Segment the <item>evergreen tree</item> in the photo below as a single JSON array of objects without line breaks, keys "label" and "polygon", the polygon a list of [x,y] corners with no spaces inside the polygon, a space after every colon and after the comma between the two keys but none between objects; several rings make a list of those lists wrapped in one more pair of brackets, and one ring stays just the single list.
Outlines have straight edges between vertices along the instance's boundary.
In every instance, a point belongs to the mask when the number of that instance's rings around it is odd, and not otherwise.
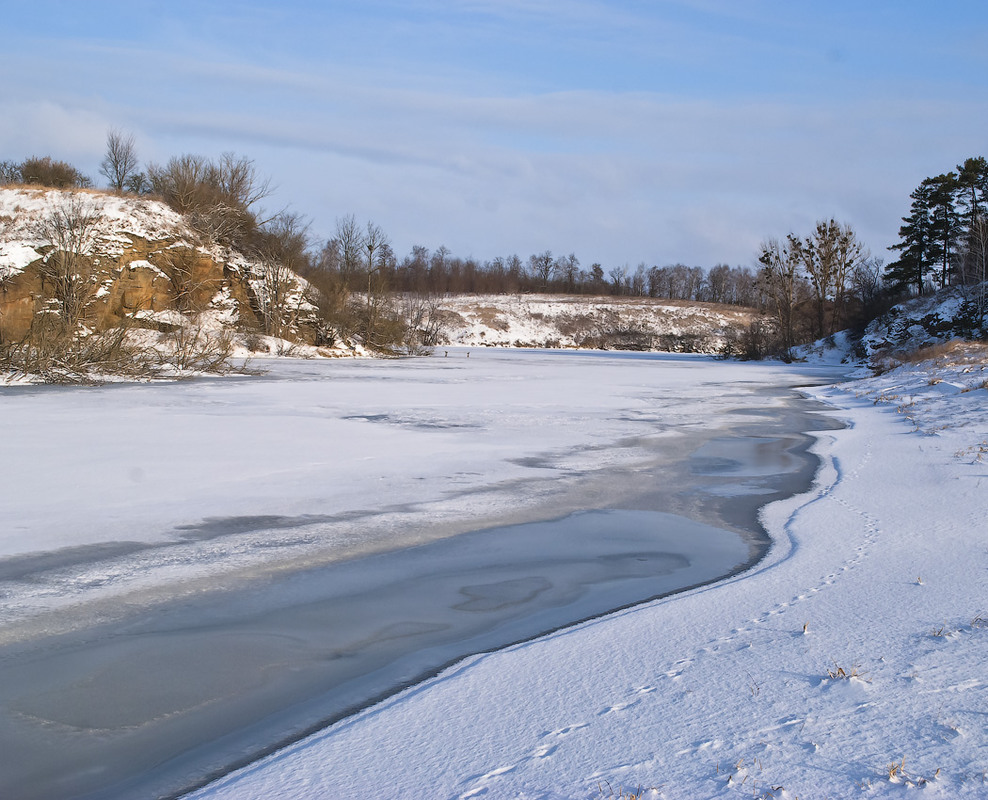
[{"label": "evergreen tree", "polygon": [[950,283],[950,277],[958,261],[958,247],[961,239],[962,229],[961,216],[957,208],[956,199],[959,186],[957,176],[953,171],[933,178],[933,190],[931,194],[931,221],[932,239],[939,268],[939,282],[942,289]]},{"label": "evergreen tree", "polygon": [[935,263],[933,239],[932,206],[932,196],[935,188],[933,180],[927,178],[910,195],[912,202],[909,215],[902,218],[903,224],[899,230],[900,242],[888,249],[901,251],[900,257],[889,265],[887,275],[890,285],[899,290],[915,285],[918,294],[922,295],[927,274],[933,270]]},{"label": "evergreen tree", "polygon": [[986,219],[986,198],[988,198],[988,161],[983,157],[967,158],[964,163],[958,166],[957,199],[962,215],[964,229],[963,238],[963,249],[961,261],[961,280],[965,283],[983,281]]}]

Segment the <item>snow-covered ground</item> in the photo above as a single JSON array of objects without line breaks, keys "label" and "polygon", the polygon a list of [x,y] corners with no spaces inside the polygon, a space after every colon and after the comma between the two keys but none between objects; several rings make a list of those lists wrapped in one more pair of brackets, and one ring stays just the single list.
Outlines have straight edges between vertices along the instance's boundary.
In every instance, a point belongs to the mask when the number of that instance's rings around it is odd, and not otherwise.
[{"label": "snow-covered ground", "polygon": [[[411,632],[429,637],[425,651],[384,686],[344,700],[343,709],[460,658],[668,591],[667,574],[681,586],[725,574],[751,555],[750,509],[762,497],[807,480],[805,460],[788,450],[805,444],[804,438],[771,439],[807,424],[791,386],[829,378],[832,368],[720,362],[700,356],[451,349],[448,356],[402,360],[269,360],[267,375],[90,388],[22,387],[0,388],[0,519],[0,593],[0,795],[48,798],[95,790],[166,763],[168,786],[190,786],[207,773],[286,737],[338,712],[307,709],[306,698],[325,694],[327,674],[355,663],[352,653],[403,642]],[[628,509],[647,522],[657,512],[683,536],[707,536],[705,525],[738,531],[714,561],[701,558],[692,543],[651,536],[647,526],[596,563],[578,547],[517,546],[535,563],[532,571],[511,576],[500,544],[492,545],[496,558],[451,578],[442,572],[454,544],[485,528],[561,518],[591,509]],[[330,590],[346,557],[390,550],[399,554],[428,541],[441,546],[435,565],[422,554],[398,560],[401,582],[416,587],[422,602],[448,601],[443,620],[375,620],[372,611],[388,591],[366,593],[336,610],[309,595],[300,573],[331,569]],[[510,615],[462,645],[445,634],[451,611],[478,619],[503,607]],[[610,599],[611,572],[624,565],[642,586],[641,593],[593,608],[582,601],[600,585]],[[563,619],[553,609],[561,589],[579,601]],[[287,723],[267,718],[299,703]],[[221,748],[243,729],[250,741]],[[319,622],[342,614],[345,630]],[[114,796],[156,795],[146,787]],[[519,622],[512,603],[529,615]]]},{"label": "snow-covered ground", "polygon": [[[0,390],[0,519],[0,588],[3,592],[0,777],[36,764],[47,777],[54,748],[60,766],[80,758],[78,776],[97,776],[108,751],[120,762],[148,757],[142,736],[161,741],[181,720],[242,689],[227,660],[238,653],[248,675],[273,675],[301,644],[297,637],[270,637],[257,651],[211,623],[156,667],[154,657],[133,650],[144,627],[112,627],[166,601],[193,609],[206,588],[241,586],[310,564],[410,545],[500,523],[554,518],[580,508],[619,507],[660,469],[707,439],[784,413],[786,386],[818,382],[834,372],[813,365],[739,364],[699,357],[456,349],[429,359],[398,361],[272,361],[269,376],[79,389],[17,387]],[[438,675],[192,794],[204,798],[460,797],[578,798],[615,796],[642,787],[645,798],[897,796],[912,784],[931,797],[984,797],[988,791],[988,600],[988,542],[985,535],[988,422],[984,349],[952,345],[931,361],[808,393],[827,402],[851,427],[815,433],[822,467],[810,492],[767,506],[761,516],[775,543],[765,560],[743,574],[491,653],[469,657]],[[60,632],[107,643],[107,651],[80,660],[80,673],[62,674],[39,655]],[[755,465],[707,479],[709,496],[758,492]],[[184,660],[206,664],[201,683],[186,678]],[[156,636],[173,641],[167,620]]]},{"label": "snow-covered ground", "polygon": [[639,297],[599,297],[575,295],[457,295],[443,298],[440,304],[445,314],[444,335],[451,344],[475,347],[527,347],[628,349],[712,353],[720,352],[731,332],[744,328],[754,316],[750,308]]},{"label": "snow-covered ground", "polygon": [[375,796],[385,798],[613,798],[635,790],[654,798],[774,797],[779,798],[900,797],[921,786],[922,797],[988,797],[988,493],[988,410],[984,348],[964,347],[933,362],[906,365],[889,373],[807,392],[829,403],[848,428],[819,434],[815,449],[824,463],[810,492],[765,507],[762,518],[775,543],[767,558],[744,574],[490,654],[479,655],[192,795],[198,800]]}]

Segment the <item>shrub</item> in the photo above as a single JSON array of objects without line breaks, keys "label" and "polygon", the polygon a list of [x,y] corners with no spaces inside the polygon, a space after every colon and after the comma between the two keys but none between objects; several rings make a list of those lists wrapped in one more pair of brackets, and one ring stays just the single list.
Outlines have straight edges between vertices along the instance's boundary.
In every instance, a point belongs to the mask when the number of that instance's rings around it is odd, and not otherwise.
[{"label": "shrub", "polygon": [[22,178],[20,165],[11,161],[0,161],[0,185],[16,184],[22,182]]},{"label": "shrub", "polygon": [[123,326],[98,334],[81,335],[76,331],[68,329],[58,314],[43,312],[35,316],[30,332],[23,341],[0,347],[0,368],[21,374],[39,376],[45,383],[62,384],[94,384],[99,382],[99,376],[112,374],[132,376],[146,374],[150,367],[147,352],[127,341],[127,330]]},{"label": "shrub", "polygon": [[258,178],[252,160],[226,153],[216,163],[201,156],[187,154],[172,158],[163,166],[149,164],[147,170],[147,180],[153,192],[159,195],[178,212],[184,214],[194,229],[208,240],[245,249],[255,241],[259,226],[251,207],[271,192],[270,182]]},{"label": "shrub", "polygon": [[49,156],[41,157],[32,157],[27,159],[19,165],[20,179],[23,183],[59,188],[86,187],[91,186],[91,181],[70,164],[62,161],[54,160]]}]

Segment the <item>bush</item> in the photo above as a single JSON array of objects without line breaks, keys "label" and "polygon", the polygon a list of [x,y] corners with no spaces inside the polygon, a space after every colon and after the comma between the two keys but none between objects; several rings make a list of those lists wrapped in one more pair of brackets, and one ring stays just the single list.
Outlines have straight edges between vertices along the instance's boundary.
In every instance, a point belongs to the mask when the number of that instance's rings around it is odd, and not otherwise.
[{"label": "bush", "polygon": [[0,368],[19,374],[38,376],[46,383],[63,384],[94,384],[99,382],[100,376],[109,374],[134,376],[146,374],[150,368],[148,353],[128,342],[125,328],[121,327],[97,334],[81,335],[67,328],[59,314],[43,312],[35,316],[30,332],[23,341],[0,347]]},{"label": "bush", "polygon": [[147,340],[147,331],[134,331],[128,319],[118,326],[99,333],[87,333],[68,329],[59,314],[43,312],[36,315],[29,334],[23,341],[0,346],[0,369],[17,375],[36,376],[46,383],[96,385],[109,378],[122,377],[145,380],[181,373],[209,373],[248,372],[246,365],[238,367],[231,364],[234,347],[229,332],[207,330],[195,315],[171,332],[158,337],[157,343]]},{"label": "bush", "polygon": [[147,180],[153,193],[161,196],[172,208],[184,215],[195,230],[210,241],[249,250],[258,234],[258,222],[251,208],[271,192],[270,183],[257,177],[252,160],[226,153],[216,163],[198,155],[186,155],[171,158],[165,166],[150,164],[147,169]]},{"label": "bush", "polygon": [[71,165],[65,162],[54,160],[48,155],[42,158],[32,157],[27,159],[19,165],[20,179],[23,183],[59,188],[87,187],[91,185],[91,181]]},{"label": "bush", "polygon": [[0,185],[4,185],[21,183],[22,179],[20,165],[13,162],[5,160],[0,162]]}]

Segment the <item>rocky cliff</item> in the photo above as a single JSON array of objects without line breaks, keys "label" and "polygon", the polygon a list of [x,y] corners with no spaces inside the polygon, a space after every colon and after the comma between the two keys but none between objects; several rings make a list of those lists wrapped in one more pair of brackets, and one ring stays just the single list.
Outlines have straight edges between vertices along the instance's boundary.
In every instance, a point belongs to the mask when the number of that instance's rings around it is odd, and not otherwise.
[{"label": "rocky cliff", "polygon": [[[82,322],[95,331],[109,328],[126,319],[133,326],[165,330],[194,315],[204,316],[217,325],[235,326],[246,331],[263,329],[272,294],[272,267],[233,250],[203,241],[181,216],[160,201],[87,190],[60,190],[30,187],[0,187],[0,341],[17,341],[28,332],[38,313],[50,307],[59,287],[53,285],[51,260],[67,248],[74,249],[73,277],[83,282]],[[317,324],[305,281],[275,265],[274,279],[284,283],[280,302],[286,311],[284,336],[312,344],[317,336]]]}]

